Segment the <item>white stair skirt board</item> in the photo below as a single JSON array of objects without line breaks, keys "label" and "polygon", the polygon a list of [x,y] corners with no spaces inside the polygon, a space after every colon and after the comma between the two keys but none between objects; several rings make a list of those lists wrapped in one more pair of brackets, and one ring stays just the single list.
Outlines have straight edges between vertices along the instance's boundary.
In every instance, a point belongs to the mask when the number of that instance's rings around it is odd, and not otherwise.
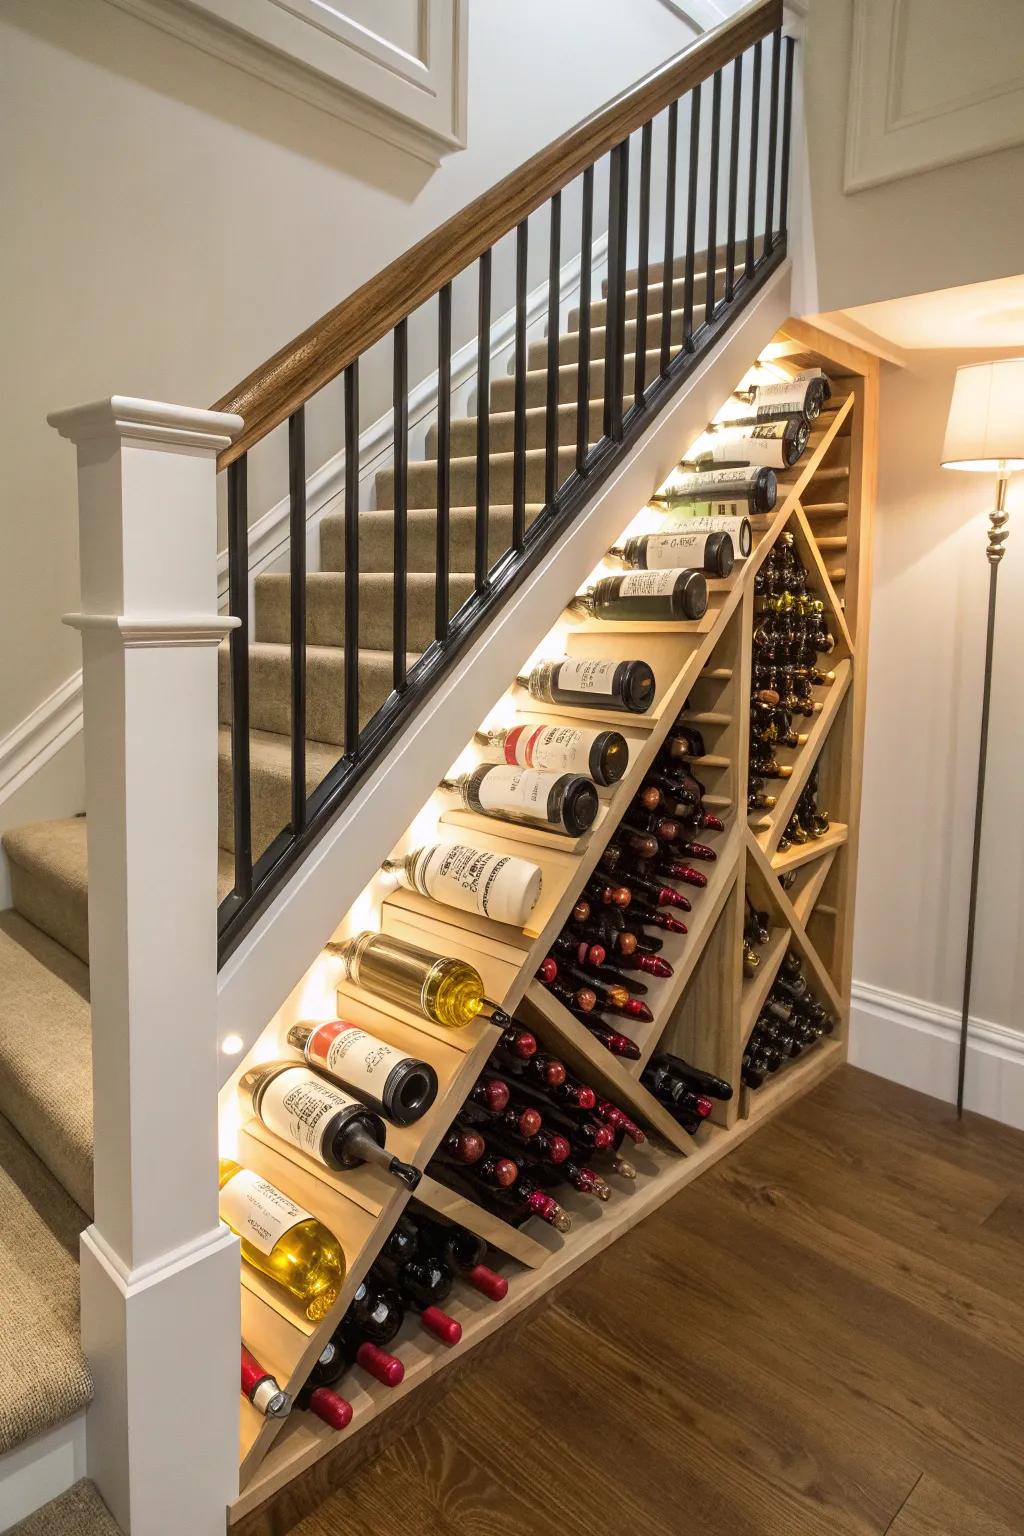
[{"label": "white stair skirt board", "polygon": [[6,1531],[40,1507],[69,1489],[76,1482],[87,1475],[86,1460],[86,1415],[83,1411],[61,1424],[17,1446],[0,1457],[0,1532]]},{"label": "white stair skirt board", "polygon": [[[949,1103],[955,1102],[961,1017],[960,1011],[854,980],[851,996],[849,1061],[853,1065]],[[1017,1129],[1024,1129],[1024,1033],[972,1017],[969,1024],[964,1107]]]},{"label": "white stair skirt board", "polygon": [[[218,973],[220,1035],[237,1034],[248,1052],[265,1025],[294,989],[378,866],[383,850],[393,847],[423,804],[424,784],[436,783],[450,766],[454,748],[461,748],[512,681],[513,672],[534,650],[564,611],[566,592],[576,590],[715,413],[740,376],[791,313],[790,264],[786,260],[768,281],[613,473],[574,522],[571,538],[562,539],[509,599],[458,665],[439,685],[391,745],[380,767],[358,790]],[[231,1075],[232,1060],[223,1060],[223,1077]]]}]

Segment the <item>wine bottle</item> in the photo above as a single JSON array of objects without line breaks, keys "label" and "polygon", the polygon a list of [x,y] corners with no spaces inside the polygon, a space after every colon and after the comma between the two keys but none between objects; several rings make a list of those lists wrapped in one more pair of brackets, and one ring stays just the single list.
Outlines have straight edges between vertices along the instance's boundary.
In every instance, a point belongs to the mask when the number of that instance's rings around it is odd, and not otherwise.
[{"label": "wine bottle", "polygon": [[663,1060],[670,1070],[690,1083],[694,1091],[705,1096],[723,1101],[729,1101],[733,1095],[732,1085],[725,1080],[691,1065],[683,1059],[671,1053],[665,1052],[655,1061]]},{"label": "wine bottle", "polygon": [[704,501],[665,509],[659,532],[663,534],[727,535],[733,544],[733,560],[748,558],[752,549],[752,532],[745,501],[730,501],[719,503]]},{"label": "wine bottle", "polygon": [[419,1170],[386,1151],[386,1127],[381,1117],[345,1092],[317,1069],[286,1062],[270,1062],[247,1070],[238,1081],[238,1094],[245,1108],[270,1131],[333,1171],[346,1171],[367,1162],[377,1164],[411,1190],[417,1186],[421,1176]]},{"label": "wine bottle", "polygon": [[751,463],[729,468],[693,471],[681,466],[671,474],[652,502],[671,508],[711,502],[711,512],[727,505],[730,510],[726,515],[770,513],[777,502],[777,482],[773,467]]},{"label": "wine bottle", "polygon": [[249,1265],[289,1291],[302,1303],[307,1318],[317,1322],[329,1312],[340,1292],[346,1272],[345,1258],[337,1238],[316,1218],[267,1181],[231,1160],[222,1159],[219,1166],[219,1210],[221,1219],[241,1240],[241,1256]]},{"label": "wine bottle", "polygon": [[594,1107],[596,1116],[617,1131],[621,1131],[637,1145],[646,1142],[646,1135],[624,1110],[607,1100],[599,1100]]},{"label": "wine bottle", "polygon": [[699,729],[677,719],[662,746],[658,757],[670,764],[675,760],[683,758],[702,758],[707,754],[703,735]]},{"label": "wine bottle", "polygon": [[693,463],[698,470],[715,465],[731,466],[754,465],[786,470],[796,464],[806,448],[808,439],[808,426],[802,419],[790,417],[784,420],[745,426],[734,426],[727,422],[711,431],[709,445],[699,453]]},{"label": "wine bottle", "polygon": [[454,1346],[462,1337],[461,1324],[441,1309],[440,1303],[446,1299],[451,1289],[452,1275],[449,1267],[428,1252],[404,1262],[397,1262],[385,1251],[378,1255],[371,1272],[379,1276],[398,1290],[406,1304],[418,1312],[424,1327],[448,1347]]},{"label": "wine bottle", "polygon": [[460,1225],[441,1221],[417,1211],[415,1219],[422,1241],[467,1282],[493,1302],[503,1300],[508,1292],[508,1281],[485,1263],[489,1253],[488,1246],[484,1240]]},{"label": "wine bottle", "polygon": [[568,1182],[579,1192],[592,1195],[604,1202],[610,1199],[612,1191],[606,1181],[590,1168],[571,1161],[564,1163],[561,1171]]},{"label": "wine bottle", "polygon": [[296,1401],[296,1406],[300,1409],[310,1411],[336,1431],[343,1431],[351,1422],[354,1412],[352,1404],[328,1387],[311,1387],[307,1385],[300,1393]]},{"label": "wine bottle", "polygon": [[604,577],[571,600],[569,607],[603,621],[670,621],[699,620],[707,610],[708,592],[706,578],[701,570],[675,569],[631,571],[625,574]]},{"label": "wine bottle", "polygon": [[639,1046],[629,1037],[607,1025],[601,1018],[590,1015],[576,1015],[594,1037],[612,1054],[626,1060],[639,1060],[641,1053]]},{"label": "wine bottle", "polygon": [[422,847],[399,859],[385,861],[381,869],[396,876],[404,886],[445,905],[521,928],[525,925],[541,894],[542,874],[538,865],[519,857],[495,854],[464,844],[436,844]]},{"label": "wine bottle", "polygon": [[303,1022],[290,1027],[287,1038],[290,1046],[302,1053],[309,1066],[321,1069],[353,1092],[366,1104],[399,1125],[411,1124],[420,1118],[435,1100],[438,1088],[437,1074],[432,1066],[378,1039],[358,1025],[341,1020],[319,1023]]},{"label": "wine bottle", "polygon": [[485,764],[454,779],[442,779],[439,788],[460,801],[465,808],[481,815],[516,823],[542,827],[576,837],[588,830],[596,818],[600,803],[593,782],[584,776],[499,765]]},{"label": "wine bottle", "polygon": [[610,661],[595,657],[577,657],[573,656],[539,661],[528,674],[520,674],[516,680],[532,697],[545,703],[595,709],[609,709],[641,714],[650,709],[654,701],[656,682],[653,669],[643,660]]},{"label": "wine bottle", "polygon": [[327,943],[326,950],[344,960],[347,979],[371,992],[402,1005],[444,1027],[461,1028],[471,1024],[480,1012],[484,1001],[483,982],[476,970],[465,962],[454,958],[441,957],[392,936],[374,932],[363,932],[346,941]]},{"label": "wine bottle", "polygon": [[241,1394],[264,1416],[270,1418],[282,1418],[287,1416],[292,1406],[291,1396],[281,1388],[273,1375],[265,1369],[243,1344],[241,1350]]},{"label": "wine bottle", "polygon": [[465,1165],[475,1164],[482,1159],[487,1149],[485,1138],[473,1129],[463,1125],[456,1125],[449,1128],[440,1142],[436,1155],[442,1155],[452,1162]]},{"label": "wine bottle", "polygon": [[342,1344],[345,1349],[353,1339],[369,1342],[381,1348],[391,1343],[400,1330],[404,1319],[404,1310],[398,1293],[392,1288],[384,1286],[370,1287],[364,1279],[357,1289],[337,1333],[343,1335]]},{"label": "wine bottle", "polygon": [[496,1112],[506,1109],[510,1098],[510,1087],[502,1078],[491,1076],[482,1076],[473,1087],[469,1096],[471,1102],[486,1109]]},{"label": "wine bottle", "polygon": [[552,772],[586,774],[597,783],[606,786],[619,782],[629,763],[629,747],[621,733],[612,729],[598,730],[565,726],[543,726],[521,725],[510,728],[496,728],[478,731],[475,740],[505,763],[523,768],[540,769]]},{"label": "wine bottle", "polygon": [[789,380],[754,386],[734,392],[734,398],[738,403],[751,407],[749,411],[741,413],[732,421],[743,424],[780,420],[792,417],[799,417],[809,424],[819,416],[822,407],[831,396],[831,387],[825,375],[819,371],[813,376],[802,376]]},{"label": "wine bottle", "polygon": [[610,554],[631,568],[650,571],[677,570],[686,566],[697,568],[714,577],[726,577],[731,573],[734,562],[734,550],[732,538],[727,532],[686,532],[652,533],[628,538],[611,549]]}]

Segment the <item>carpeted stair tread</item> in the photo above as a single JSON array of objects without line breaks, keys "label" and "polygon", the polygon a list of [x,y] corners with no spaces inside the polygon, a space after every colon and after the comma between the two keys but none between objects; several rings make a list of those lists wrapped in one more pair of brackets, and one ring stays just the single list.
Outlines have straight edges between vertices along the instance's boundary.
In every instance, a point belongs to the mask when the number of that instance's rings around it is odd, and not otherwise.
[{"label": "carpeted stair tread", "polygon": [[[363,511],[360,516],[360,566],[362,571],[381,569],[393,572],[393,511],[386,509],[379,511]],[[432,503],[429,507],[409,509],[407,567],[410,572],[434,572],[436,568],[436,509]],[[449,508],[449,569],[457,571],[474,570],[476,525],[475,504]],[[344,514],[329,514],[321,520],[321,566],[323,570],[344,571]],[[512,509],[510,505],[497,505],[492,499],[489,511],[489,555],[492,564],[511,545]],[[527,524],[543,509],[538,502],[526,506]]]},{"label": "carpeted stair tread", "polygon": [[121,1532],[91,1480],[83,1479],[36,1511],[9,1531],[6,1536],[121,1536]]},{"label": "carpeted stair tread", "polygon": [[[578,330],[559,337],[558,353],[560,363],[578,363],[581,334]],[[528,345],[528,371],[546,368],[548,353],[547,340],[541,339]],[[661,350],[662,318],[660,313],[647,316],[647,352]],[[607,332],[604,325],[592,325],[590,336],[591,358],[604,358],[607,344]],[[677,304],[671,315],[671,344],[673,349],[680,348],[683,331],[684,311],[678,295]],[[636,352],[637,322],[635,318],[627,320],[624,329],[625,350],[628,357]],[[703,309],[695,305],[692,323],[694,329],[704,321]],[[509,373],[514,375],[514,362],[509,362]]]},{"label": "carpeted stair tread", "polygon": [[[515,416],[513,411],[492,412],[489,419],[489,440],[491,452],[511,452],[514,446]],[[476,416],[454,420],[451,429],[451,450],[454,455],[469,456],[475,455],[477,420]],[[528,449],[546,447],[547,410],[546,405],[531,407],[525,411],[526,445]],[[576,444],[578,408],[577,400],[558,405],[558,439],[561,445]],[[590,441],[596,441],[603,432],[603,401],[597,400],[590,403]],[[436,425],[428,429],[425,452],[431,461],[436,461],[437,445]]]},{"label": "carpeted stair tread", "polygon": [[3,846],[10,864],[13,905],[23,916],[84,963],[88,964],[88,900],[86,824],[84,816],[28,824],[3,834]]},{"label": "carpeted stair tread", "polygon": [[[69,1419],[87,1406],[94,1390],[79,1338],[79,1235],[89,1220],[8,1121],[0,1117],[0,1455]],[[63,1089],[59,1079],[53,1089]]]},{"label": "carpeted stair tread", "polygon": [[89,972],[85,965],[14,910],[0,913],[0,1110],[83,1211],[92,1211],[92,1101]]},{"label": "carpeted stair tread", "polygon": [[[514,408],[515,378],[510,375],[493,380],[491,392],[491,412],[511,412]],[[526,407],[545,405],[547,396],[547,370],[545,365],[528,372],[526,376]],[[575,402],[578,398],[578,364],[566,363],[559,366],[558,398],[560,402]],[[591,401],[604,400],[604,358],[603,353],[592,359],[589,374],[589,392]],[[655,378],[660,367],[660,346],[646,354],[646,371],[648,382]],[[624,361],[627,401],[636,363],[631,354],[627,354]]]},{"label": "carpeted stair tread", "polygon": [[[253,857],[257,859],[273,839],[289,822],[291,810],[291,738],[284,734],[252,730],[250,734],[250,768],[251,836]],[[231,736],[228,728],[222,728],[219,737],[218,774],[220,839],[223,855],[233,872],[230,850],[234,849],[233,788],[231,765]],[[309,795],[343,755],[340,745],[307,739],[305,746],[306,790]]]},{"label": "carpeted stair tread", "polygon": [[[310,572],[306,578],[306,645],[340,647],[344,645],[345,577],[341,571]],[[388,652],[392,644],[395,582],[394,574],[360,574],[358,607],[361,649]],[[291,610],[291,576],[287,573],[267,572],[257,577],[255,584],[255,631],[257,640],[282,644],[290,642]],[[435,575],[431,573],[407,573],[406,590],[408,647],[419,652],[427,648],[435,639]],[[452,571],[449,577],[449,613],[453,613],[473,594],[473,576]]]},{"label": "carpeted stair tread", "polygon": [[[647,308],[648,318],[656,314],[660,318],[664,304],[664,286],[661,280],[659,268],[658,280],[650,279],[647,292]],[[607,315],[607,298],[593,298],[590,308],[591,327],[605,327]],[[693,295],[695,313],[704,305],[706,297],[706,278],[703,270],[695,274]],[[681,271],[672,284],[672,309],[683,308],[684,295],[684,279]],[[627,321],[635,318],[638,312],[639,290],[632,289],[626,293],[625,312]],[[580,307],[570,309],[567,322],[567,331],[574,334],[580,330]],[[716,297],[721,298],[724,291],[724,270],[716,278]]]},{"label": "carpeted stair tread", "polygon": [[[250,643],[250,728],[289,737],[291,713],[291,653],[289,645],[262,641]],[[344,650],[336,646],[311,646],[306,647],[306,732],[310,741],[344,744]],[[393,659],[390,651],[364,649],[359,652],[360,722],[364,726],[390,695],[393,681]],[[227,725],[231,719],[230,667],[226,646],[220,651],[220,722]],[[225,828],[221,826],[221,841],[223,845]],[[409,664],[416,658],[410,653]]]},{"label": "carpeted stair tread", "polygon": [[[432,507],[436,500],[436,481],[435,466],[432,461],[422,461],[408,465],[408,497],[410,506]],[[489,474],[490,496],[503,502],[512,498],[514,471],[514,455],[509,452],[489,454]],[[477,459],[475,454],[451,459],[452,497],[462,503],[475,497]],[[534,503],[543,501],[546,470],[546,454],[542,448],[527,450],[525,484],[527,502]],[[377,509],[393,506],[395,473],[393,469],[378,471],[376,478]],[[575,447],[564,444],[559,451],[559,478],[566,478],[575,464]]]}]

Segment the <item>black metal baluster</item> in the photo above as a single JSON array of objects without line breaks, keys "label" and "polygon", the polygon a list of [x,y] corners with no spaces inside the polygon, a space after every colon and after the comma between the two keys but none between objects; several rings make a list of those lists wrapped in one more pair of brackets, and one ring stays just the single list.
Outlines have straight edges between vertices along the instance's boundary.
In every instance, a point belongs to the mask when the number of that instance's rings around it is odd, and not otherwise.
[{"label": "black metal baluster", "polygon": [[646,376],[650,204],[653,121],[647,121],[641,130],[641,163],[638,232],[638,257],[634,398],[637,403],[643,403]]},{"label": "black metal baluster", "polygon": [[628,195],[628,169],[629,139],[612,148],[609,159],[609,230],[608,293],[606,317],[604,400],[604,434],[615,442],[622,439],[623,416]]},{"label": "black metal baluster", "polygon": [[755,261],[755,236],[760,97],[762,44],[760,40],[754,45],[752,66],[751,128],[749,162],[749,176],[747,194],[747,225],[745,263],[745,275],[748,279],[753,276]]},{"label": "black metal baluster", "polygon": [[788,206],[790,163],[790,143],[793,75],[795,40],[787,36],[784,86],[782,152],[780,191],[779,234],[784,240],[788,231]]},{"label": "black metal baluster", "polygon": [[[306,497],[304,405],[289,417],[289,438],[290,624],[291,700],[291,830],[296,836],[304,829],[306,818],[305,752],[306,746],[305,714],[306,694]],[[346,460],[346,481],[349,472]]]},{"label": "black metal baluster", "polygon": [[726,271],[724,298],[729,303],[733,297],[735,280],[739,159],[739,142],[742,90],[742,55],[734,61],[732,88],[732,104],[730,167],[728,193]]},{"label": "black metal baluster", "polygon": [[241,621],[229,636],[232,703],[231,743],[234,843],[234,893],[242,901],[248,900],[252,891],[252,860],[249,707],[249,603],[248,570],[247,457],[244,453],[230,465],[227,472],[228,506],[229,613]]},{"label": "black metal baluster", "polygon": [[770,97],[768,143],[767,184],[765,218],[764,252],[769,252],[774,242],[774,210],[778,125],[781,31],[777,28],[772,37],[772,56],[770,82]]},{"label": "black metal baluster", "polygon": [[395,478],[394,539],[393,641],[393,686],[398,691],[404,686],[406,677],[407,626],[408,510],[408,400],[407,319],[402,319],[395,328],[393,357],[394,457]]},{"label": "black metal baluster", "polygon": [[714,73],[712,94],[711,147],[709,174],[709,197],[705,305],[705,322],[710,324],[714,317],[716,292],[716,271],[718,248],[717,232],[722,80],[721,69]]},{"label": "black metal baluster", "polygon": [[449,548],[451,409],[451,322],[452,290],[449,282],[438,294],[438,418],[435,571],[435,635],[438,642],[446,641],[449,625],[449,574],[450,552]]},{"label": "black metal baluster", "polygon": [[514,391],[512,546],[518,552],[522,550],[525,537],[526,477],[526,405],[527,365],[526,315],[528,238],[528,220],[524,220],[517,226],[516,246],[515,386]]},{"label": "black metal baluster", "polygon": [[477,390],[475,567],[475,587],[478,592],[485,588],[488,565],[489,504],[490,494],[489,476],[490,354],[491,278],[492,252],[488,250],[479,259]]},{"label": "black metal baluster", "polygon": [[699,84],[691,91],[691,107],[688,154],[688,192],[684,289],[683,346],[692,351],[696,225],[699,159],[701,88]]},{"label": "black metal baluster", "polygon": [[550,219],[547,371],[546,379],[545,460],[545,504],[549,506],[554,503],[558,486],[559,412],[559,364],[560,320],[561,192],[552,197],[550,204]]},{"label": "black metal baluster", "polygon": [[351,760],[358,755],[360,725],[359,674],[359,395],[359,366],[356,360],[344,370],[345,496],[344,665],[344,755]]},{"label": "black metal baluster", "polygon": [[672,348],[671,333],[674,288],[675,238],[675,218],[678,130],[678,101],[673,101],[668,109],[666,157],[665,239],[662,287],[662,319],[660,369],[662,377],[668,374]]},{"label": "black metal baluster", "polygon": [[582,175],[582,205],[579,328],[577,408],[577,444],[576,465],[578,473],[584,474],[589,451],[591,323],[591,306],[594,174],[593,167],[588,167]]}]

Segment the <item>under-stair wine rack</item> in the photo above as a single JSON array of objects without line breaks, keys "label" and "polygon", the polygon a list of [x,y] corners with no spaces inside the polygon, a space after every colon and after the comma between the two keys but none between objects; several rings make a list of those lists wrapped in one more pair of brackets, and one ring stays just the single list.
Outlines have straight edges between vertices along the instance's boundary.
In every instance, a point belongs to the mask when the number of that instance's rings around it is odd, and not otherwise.
[{"label": "under-stair wine rack", "polygon": [[[315,1465],[321,1497],[334,1465],[350,1465],[367,1428],[453,1360],[463,1357],[726,1153],[845,1059],[860,786],[877,398],[877,361],[802,322],[790,321],[763,352],[762,361],[782,378],[819,366],[831,380],[833,395],[799,464],[782,475],[775,511],[755,520],[754,549],[715,590],[711,622],[603,627],[566,617],[558,637],[569,651],[600,648],[604,655],[642,654],[654,666],[659,686],[649,714],[608,717],[628,738],[631,758],[624,779],[601,794],[602,811],[589,833],[575,840],[507,825],[428,803],[393,856],[435,833],[530,858],[543,869],[543,894],[525,930],[496,925],[377,879],[339,925],[338,938],[372,925],[440,954],[458,955],[479,969],[490,997],[512,1012],[575,1072],[623,1106],[649,1132],[646,1144],[629,1152],[639,1175],[633,1183],[607,1175],[614,1191],[607,1204],[559,1192],[575,1223],[564,1237],[538,1222],[517,1229],[427,1176],[414,1198],[487,1238],[510,1290],[497,1305],[460,1284],[446,1305],[464,1329],[459,1344],[447,1349],[408,1322],[392,1349],[405,1361],[405,1380],[394,1390],[350,1372],[338,1388],[355,1408],[351,1425],[341,1436],[308,1412],[269,1421],[241,1402],[241,1491],[230,1518],[237,1523]],[[680,716],[699,727],[707,753],[698,770],[725,829],[706,836],[718,852],[705,889],[694,892],[687,935],[664,935],[674,974],[648,988],[653,1021],[633,1030],[642,1058],[632,1062],[613,1056],[534,977],[673,723]],[[349,1267],[345,1288],[330,1316],[314,1327],[293,1312],[243,1265],[244,1340],[288,1390],[297,1390],[410,1197],[374,1169],[331,1175],[263,1130],[239,1124],[234,1077],[222,1090],[221,1117],[226,1146],[324,1220],[342,1241]],[[835,643],[832,686],[822,686],[806,742],[785,756],[793,768],[771,812],[746,815],[755,574],[784,531],[792,533],[813,585],[824,598]],[[339,964],[325,953],[238,1069],[279,1054],[288,1028],[297,1018],[349,1017],[434,1064],[442,1085],[434,1106],[417,1125],[388,1133],[397,1153],[422,1167],[464,1101],[499,1032],[487,1021],[450,1033],[339,982]],[[813,992],[832,1014],[838,1027],[754,1091],[740,1087],[740,1062],[747,1037],[788,949],[798,954]],[[641,1084],[643,1066],[661,1046],[734,1083],[735,1095],[690,1137]],[[778,845],[797,796],[817,763],[820,798],[832,817],[824,837],[780,851]],[[754,976],[743,976],[741,945],[746,892],[769,917],[770,934]],[[572,711],[524,709],[524,695],[512,687],[490,719],[559,721]],[[843,528],[842,576],[831,580],[839,545],[817,542],[820,527]]]}]

